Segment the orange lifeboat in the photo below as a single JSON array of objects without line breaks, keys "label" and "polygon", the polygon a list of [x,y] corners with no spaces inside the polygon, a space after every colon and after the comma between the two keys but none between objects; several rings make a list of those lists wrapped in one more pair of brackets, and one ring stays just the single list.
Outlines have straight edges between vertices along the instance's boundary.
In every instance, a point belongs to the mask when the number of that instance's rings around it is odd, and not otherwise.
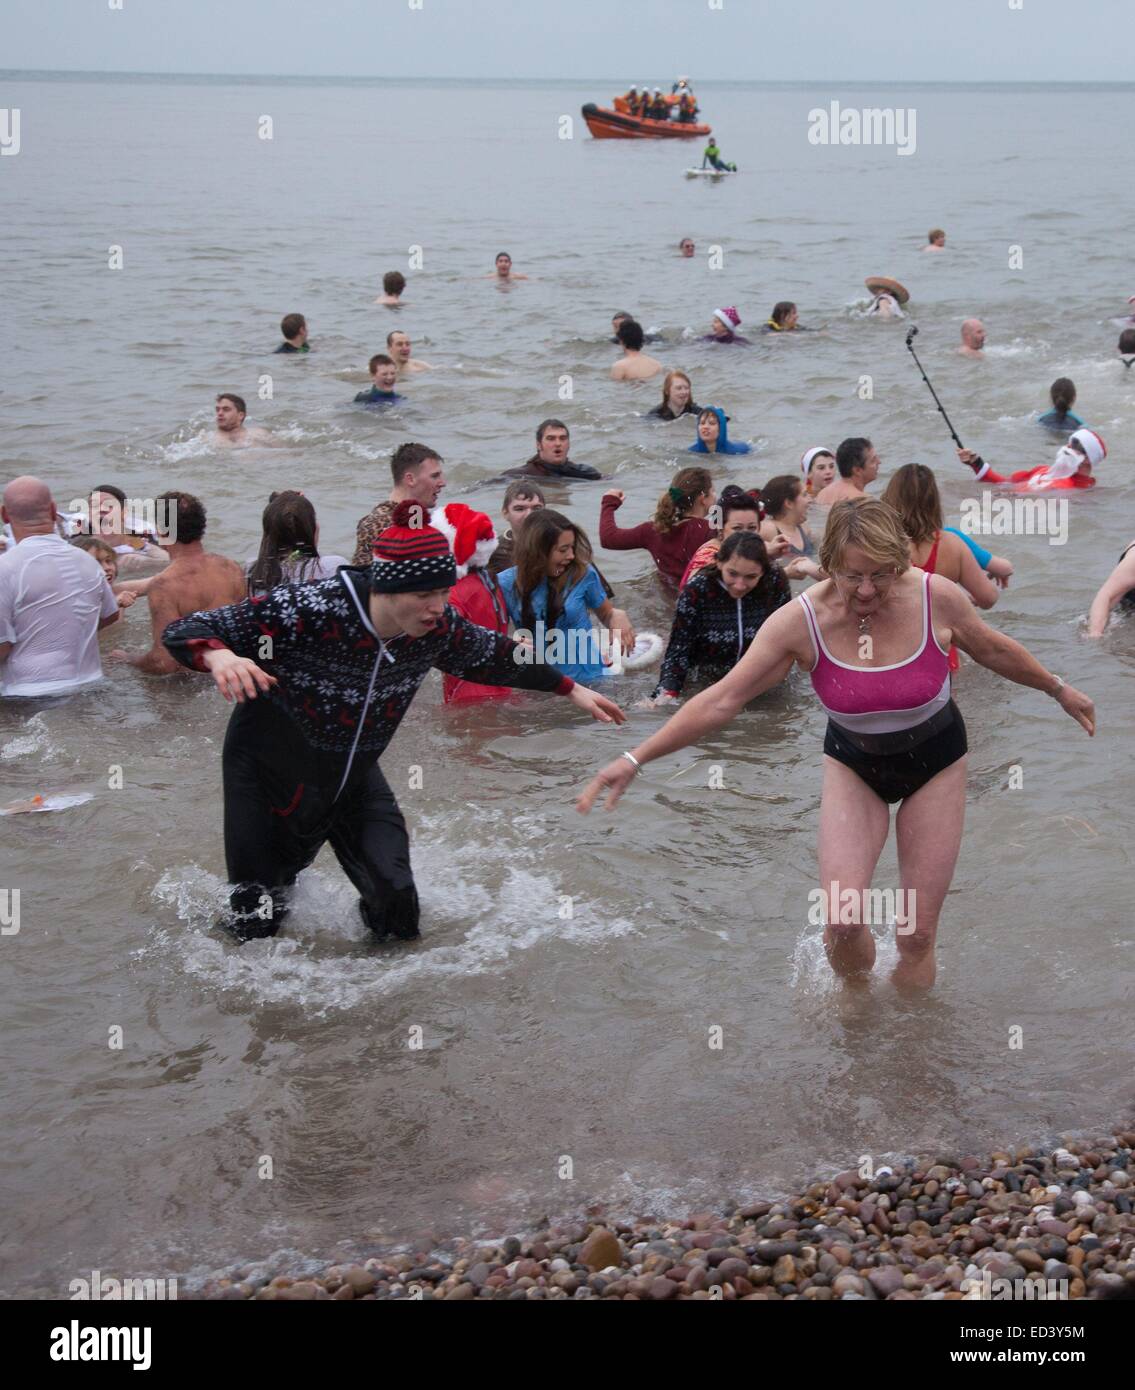
[{"label": "orange lifeboat", "polygon": [[[592,136],[597,139],[666,138],[696,138],[710,135],[712,127],[707,124],[680,121],[672,119],[666,121],[641,118],[630,114],[624,96],[615,97],[612,108],[604,108],[590,102],[582,107],[582,114]],[[680,99],[676,94],[664,98],[668,106],[675,107]]]}]

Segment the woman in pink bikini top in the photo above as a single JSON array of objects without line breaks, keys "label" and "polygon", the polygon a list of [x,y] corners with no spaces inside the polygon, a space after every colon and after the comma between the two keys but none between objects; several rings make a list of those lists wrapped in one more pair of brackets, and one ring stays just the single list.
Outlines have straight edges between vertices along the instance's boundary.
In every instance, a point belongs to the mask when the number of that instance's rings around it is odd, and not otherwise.
[{"label": "woman in pink bikini top", "polygon": [[661,729],[598,773],[576,804],[586,812],[603,790],[613,807],[644,763],[706,740],[798,665],[808,672],[827,717],[819,823],[819,892],[826,910],[825,947],[834,970],[845,977],[864,976],[874,965],[877,892],[871,880],[890,829],[890,803],[901,802],[896,821],[899,882],[894,913],[898,959],[892,976],[897,986],[925,990],[935,977],[934,945],[939,914],[949,889],[960,845],[965,808],[966,728],[951,697],[948,651],[951,639],[976,662],[1008,680],[1048,693],[1090,734],[1094,734],[1094,703],[1045,669],[1023,646],[986,625],[966,594],[953,581],[911,567],[909,540],[897,512],[882,500],[865,498],[833,505],[818,558],[828,577],[768,618],[733,671],[685,704]]}]

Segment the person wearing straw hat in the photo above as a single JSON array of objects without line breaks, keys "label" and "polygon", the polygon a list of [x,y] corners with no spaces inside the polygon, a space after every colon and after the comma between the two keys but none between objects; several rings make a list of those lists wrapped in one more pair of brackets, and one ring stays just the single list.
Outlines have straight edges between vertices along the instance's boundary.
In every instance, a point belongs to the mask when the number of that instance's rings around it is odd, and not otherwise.
[{"label": "person wearing straw hat", "polygon": [[910,297],[909,291],[898,281],[886,276],[873,276],[867,278],[864,283],[874,297],[866,313],[871,316],[887,319],[901,319],[905,317],[901,307],[907,303]]}]

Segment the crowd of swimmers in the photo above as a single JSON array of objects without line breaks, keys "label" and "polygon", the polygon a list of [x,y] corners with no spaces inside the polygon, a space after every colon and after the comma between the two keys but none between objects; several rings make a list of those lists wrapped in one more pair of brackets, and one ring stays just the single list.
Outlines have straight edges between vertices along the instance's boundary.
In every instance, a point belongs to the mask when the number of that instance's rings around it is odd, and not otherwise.
[{"label": "crowd of swimmers", "polygon": [[[102,678],[99,634],[139,601],[149,604],[150,644],[107,654],[151,676],[204,671],[237,707],[225,745],[225,851],[232,892],[228,925],[242,940],[278,931],[295,878],[328,839],[359,894],[360,917],[377,937],[414,938],[420,917],[405,823],[377,761],[430,667],[441,669],[446,704],[508,698],[514,688],[559,695],[601,723],[624,723],[612,654],[636,649],[636,625],[600,567],[589,531],[546,499],[548,483],[606,481],[598,469],[572,459],[569,426],[549,417],[535,429],[535,453],[505,474],[496,518],[445,498],[445,461],[435,448],[408,440],[393,450],[389,488],[370,500],[344,553],[323,550],[315,502],[297,487],[266,498],[258,553],[239,562],[208,548],[205,504],[177,488],[160,494],[161,526],[137,526],[122,488],[99,483],[77,508],[60,509],[47,483],[25,475],[3,492],[5,552],[0,558],[0,693],[19,699],[75,693]],[[915,462],[894,469],[879,499],[866,493],[884,469],[877,447],[862,435],[804,449],[795,468],[745,488],[715,474],[715,455],[746,456],[749,444],[731,439],[724,409],[696,404],[691,376],[644,353],[647,333],[624,311],[611,324],[624,355],[611,371],[614,379],[663,379],[655,420],[693,419],[695,460],[676,470],[648,516],[620,525],[625,492],[609,486],[598,497],[598,550],[647,552],[674,609],[668,641],[645,707],[683,704],[666,726],[598,774],[579,801],[584,811],[603,793],[613,806],[644,763],[702,738],[799,664],[829,715],[820,836],[821,880],[868,887],[897,800],[902,874],[921,893],[918,931],[900,943],[899,981],[924,987],[933,977],[933,940],[961,835],[966,737],[950,684],[963,652],[1001,676],[1049,693],[1090,734],[1096,721],[1091,701],[980,620],[1013,576],[1013,565],[946,524],[934,471]],[[1058,378],[1040,425],[1065,439],[1044,484],[1089,487],[1107,446],[1075,413],[1075,384]],[[355,398],[366,406],[398,402],[397,382],[431,368],[397,329],[368,364],[372,387]],[[834,968],[849,977],[869,970],[875,950],[864,921],[829,922],[825,939]],[[1135,597],[1135,544],[1092,602],[1088,632],[1098,637],[1114,607]],[[270,443],[270,435],[247,425],[243,398],[226,391],[215,398],[217,444]],[[707,342],[745,345],[736,308],[716,309]],[[981,481],[1032,487],[1040,469],[1003,479],[967,449],[958,452]],[[278,353],[310,351],[305,317],[287,314]],[[763,328],[770,334],[800,331],[796,304],[779,301]],[[985,330],[975,319],[963,326],[963,355],[981,354]],[[400,305],[406,278],[391,271],[379,303]],[[517,279],[508,253],[499,253],[492,278]],[[902,308],[894,281],[875,288]],[[919,843],[920,826],[936,826],[934,844]],[[945,235],[935,228],[928,249],[942,250]],[[850,822],[864,829],[859,838],[837,833]],[[813,532],[815,508],[828,524]]]}]

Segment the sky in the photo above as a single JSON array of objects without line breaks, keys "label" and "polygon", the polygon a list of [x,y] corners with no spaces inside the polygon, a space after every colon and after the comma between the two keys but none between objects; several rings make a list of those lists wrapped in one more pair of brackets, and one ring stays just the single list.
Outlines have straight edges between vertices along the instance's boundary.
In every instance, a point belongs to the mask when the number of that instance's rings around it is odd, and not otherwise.
[{"label": "sky", "polygon": [[724,80],[839,81],[1129,81],[1135,47],[1135,4],[1128,0],[886,0],[0,0],[0,65],[9,69],[329,76],[594,78],[629,83],[661,73]]}]

